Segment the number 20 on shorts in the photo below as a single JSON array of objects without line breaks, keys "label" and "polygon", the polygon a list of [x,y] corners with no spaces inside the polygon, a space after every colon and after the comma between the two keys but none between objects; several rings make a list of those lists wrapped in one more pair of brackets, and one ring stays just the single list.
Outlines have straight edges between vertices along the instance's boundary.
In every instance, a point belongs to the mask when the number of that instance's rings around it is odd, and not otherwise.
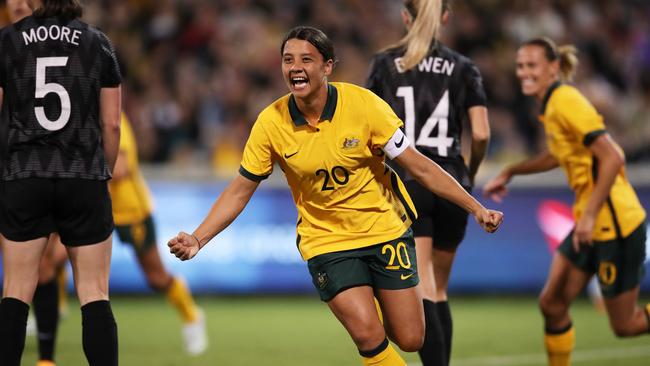
[{"label": "number 20 on shorts", "polygon": [[[404,242],[399,242],[395,246],[391,243],[386,244],[383,246],[381,251],[382,255],[388,252],[390,256],[388,261],[388,265],[384,268],[391,270],[397,270],[401,268],[407,269],[411,268],[411,264],[406,245]],[[395,259],[397,259],[399,265],[395,265]]]}]

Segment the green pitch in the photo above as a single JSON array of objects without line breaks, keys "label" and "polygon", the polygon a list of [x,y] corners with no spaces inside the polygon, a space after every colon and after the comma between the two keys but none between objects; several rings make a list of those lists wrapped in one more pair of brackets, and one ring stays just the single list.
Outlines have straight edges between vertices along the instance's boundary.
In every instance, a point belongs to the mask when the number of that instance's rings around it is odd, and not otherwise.
[{"label": "green pitch", "polygon": [[[119,329],[120,365],[125,366],[146,365],[165,366],[226,365],[303,366],[360,365],[356,350],[347,334],[326,307],[314,297],[247,297],[237,298],[203,297],[198,299],[208,319],[210,347],[206,354],[196,357],[186,356],[183,351],[179,319],[170,306],[160,297],[116,297],[112,302]],[[457,366],[496,366],[545,365],[542,342],[542,323],[534,298],[473,297],[452,299],[452,309],[454,317],[454,345],[452,365]],[[573,365],[586,366],[650,366],[650,337],[621,340],[615,338],[611,333],[605,316],[596,312],[587,301],[581,301],[574,306],[573,316],[577,334],[577,344]],[[62,320],[57,347],[57,365],[86,365],[81,346],[80,314],[76,303],[71,302],[69,316]],[[36,365],[36,338],[28,336],[22,365]],[[417,354],[405,354],[409,365],[419,365]]]}]

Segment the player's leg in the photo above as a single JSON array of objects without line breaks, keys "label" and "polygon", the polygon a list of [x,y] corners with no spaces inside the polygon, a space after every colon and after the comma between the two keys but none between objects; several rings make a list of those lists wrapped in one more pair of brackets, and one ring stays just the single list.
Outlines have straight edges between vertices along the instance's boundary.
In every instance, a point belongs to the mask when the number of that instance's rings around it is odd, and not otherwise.
[{"label": "player's leg", "polygon": [[117,226],[117,231],[122,242],[132,245],[134,249],[141,268],[150,287],[158,292],[163,293],[178,312],[183,321],[183,336],[186,350],[189,354],[196,355],[204,352],[208,347],[205,319],[202,312],[196,304],[187,285],[181,278],[172,276],[166,269],[162,262],[156,243],[155,227],[151,215],[142,222],[132,225]]},{"label": "player's leg", "polygon": [[358,349],[364,365],[385,366],[402,366],[407,365],[389,343],[375,303],[375,295],[370,285],[373,281],[367,259],[375,257],[381,247],[374,247],[348,251],[322,254],[308,260],[308,267],[315,287],[319,294],[321,300],[327,303],[333,313],[349,333]]},{"label": "player's leg", "polygon": [[643,308],[639,307],[637,304],[639,293],[639,287],[636,287],[612,298],[605,298],[605,304],[609,318],[611,327],[617,337],[630,337],[650,333],[650,304]]},{"label": "player's leg", "polygon": [[5,238],[3,245],[3,298],[0,304],[0,365],[19,365],[24,346],[26,326],[29,308],[38,280],[38,265],[46,247],[49,234],[55,231],[55,224],[50,211],[53,187],[51,180],[31,178],[0,182],[0,230]]},{"label": "player's leg", "polygon": [[44,237],[20,242],[5,239],[3,246],[3,295],[0,304],[0,365],[13,366],[19,366],[25,342],[25,333],[29,308],[38,280],[38,264],[47,244],[47,238]]},{"label": "player's leg", "polygon": [[[65,266],[65,260],[59,269],[58,269],[56,277],[57,283],[59,303],[58,301],[59,316],[65,318],[68,313],[68,307],[67,290],[66,288],[68,276],[67,270]],[[65,257],[67,262],[67,252],[65,252]]]},{"label": "player's leg", "polygon": [[600,313],[605,313],[606,309],[603,296],[596,276],[594,276],[589,282],[586,290],[590,300],[595,309]]},{"label": "player's leg", "polygon": [[[136,252],[136,256],[148,282],[149,286],[157,291],[165,294],[177,310],[185,323],[194,323],[200,318],[200,311],[196,305],[190,292],[186,285],[180,278],[172,276],[166,269],[163,264],[156,244],[157,242],[155,227],[152,217],[148,216],[141,224],[128,226],[131,232],[131,237],[127,239],[122,230],[117,230],[120,234],[120,238],[125,237],[127,242],[131,242]],[[140,235],[134,235],[136,231],[140,231]],[[135,229],[136,225],[140,228]]]},{"label": "player's leg", "polygon": [[540,309],[544,318],[545,332],[544,340],[548,358],[549,366],[570,366],[571,353],[575,344],[575,334],[569,312],[570,305],[577,295],[582,291],[589,281],[591,274],[578,268],[560,252],[555,252],[548,277],[539,299]]},{"label": "player's leg", "polygon": [[448,364],[447,344],[439,315],[437,300],[437,279],[435,273],[435,257],[433,247],[433,239],[429,236],[415,236],[418,268],[418,274],[420,278],[419,288],[422,298],[425,320],[425,335],[424,344],[418,352],[423,366],[444,366]]},{"label": "player's leg", "polygon": [[424,344],[418,352],[423,366],[446,366],[448,362],[447,348],[443,331],[438,313],[438,308],[435,300],[437,291],[436,286],[433,245],[434,225],[434,219],[437,201],[435,195],[415,181],[406,181],[405,185],[416,207],[418,214],[418,218],[411,226],[415,237],[418,273],[420,280],[418,285],[422,299],[425,321],[425,333]]},{"label": "player's leg", "polygon": [[333,313],[346,329],[350,335],[360,351],[368,351],[373,349],[385,340],[386,336],[374,304],[374,295],[371,287],[367,286],[358,286],[343,291],[339,293],[327,303]]},{"label": "player's leg", "polygon": [[38,285],[35,292],[32,304],[34,308],[34,314],[36,318],[39,359],[37,366],[46,366],[54,364],[54,352],[59,316],[59,284],[57,279],[57,275],[67,258],[66,250],[60,241],[58,234],[54,233],[49,236],[47,247],[39,265],[39,276]]},{"label": "player's leg", "polygon": [[59,234],[62,242],[66,247],[72,267],[75,287],[81,307],[82,317],[82,339],[83,349],[90,366],[116,366],[118,362],[117,326],[112,311],[108,294],[108,283],[111,257],[113,224],[111,203],[106,182],[81,179],[62,179],[57,182],[55,194],[56,202],[55,217]]},{"label": "player's leg", "polygon": [[[428,285],[436,291],[430,294],[432,303],[425,302],[425,312],[428,305],[431,312],[435,311],[442,341],[433,345],[428,344],[431,337],[425,338],[425,345],[420,353],[424,366],[448,365],[451,357],[453,325],[447,294],[448,283],[457,248],[464,239],[468,217],[468,213],[456,205],[439,197],[433,196],[433,201],[431,217],[431,240],[432,251],[429,255],[432,261],[433,277],[434,285]],[[444,356],[443,361],[438,361],[436,354],[432,354],[429,350],[435,350]],[[418,263],[420,263],[420,251],[423,247],[418,247]],[[429,363],[425,362],[426,358],[435,360]],[[424,356],[429,351],[428,357]]]},{"label": "player's leg", "polygon": [[599,263],[598,272],[598,278],[605,300],[605,304],[612,329],[618,337],[630,337],[648,333],[650,329],[650,304],[643,308],[637,305],[639,293],[639,285],[645,272],[644,260],[646,249],[646,227],[643,223],[625,239],[606,242],[595,243]]},{"label": "player's leg", "polygon": [[401,350],[408,352],[414,352],[421,349],[425,338],[425,317],[420,290],[417,286],[419,282],[415,243],[410,230],[401,237],[378,246],[375,258],[370,264],[373,285],[375,289],[375,295],[379,302],[384,320],[384,326],[389,339],[396,343]]},{"label": "player's leg", "polygon": [[147,280],[151,287],[164,294],[180,315],[184,323],[183,330],[183,335],[186,351],[190,354],[195,355],[203,353],[207,349],[208,343],[204,316],[195,302],[188,287],[181,278],[172,276],[165,268],[160,258],[159,253],[155,245],[152,245],[149,249],[142,253],[138,253],[138,260],[146,276]]},{"label": "player's leg", "polygon": [[73,271],[74,281],[82,312],[82,336],[84,352],[91,366],[114,366],[118,365],[117,354],[117,327],[109,301],[108,290],[108,283],[112,243],[112,235],[107,239],[97,244],[74,247],[67,247]]},{"label": "player's leg", "polygon": [[434,274],[436,285],[436,293],[434,299],[436,306],[437,313],[444,340],[446,360],[446,365],[450,363],[452,349],[453,323],[452,316],[447,294],[449,279],[452,267],[455,257],[456,252],[455,247],[439,248],[434,247],[433,252]]},{"label": "player's leg", "polygon": [[416,287],[394,290],[382,289],[376,289],[376,295],[380,303],[384,319],[384,325],[390,339],[397,344],[399,348],[406,352],[414,352],[420,350],[424,342],[425,328],[424,311],[422,305],[422,299]]}]

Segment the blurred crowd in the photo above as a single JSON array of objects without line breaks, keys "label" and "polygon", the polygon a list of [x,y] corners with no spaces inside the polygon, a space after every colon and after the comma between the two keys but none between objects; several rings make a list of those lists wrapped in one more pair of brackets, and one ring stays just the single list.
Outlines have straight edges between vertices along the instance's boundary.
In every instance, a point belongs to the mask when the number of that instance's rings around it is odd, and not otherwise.
[{"label": "blurred crowd", "polygon": [[[100,27],[112,38],[126,71],[124,107],[134,124],[142,161],[163,162],[182,167],[188,164],[206,164],[218,174],[235,172],[251,125],[262,108],[287,92],[280,73],[280,41],[285,32],[295,25],[306,24],[322,28],[334,41],[339,62],[331,80],[364,84],[372,53],[400,39],[404,32],[400,14],[402,0],[85,0],[85,20]],[[549,36],[559,44],[572,43],[579,48],[580,64],[575,82],[604,116],[610,132],[624,148],[629,161],[650,160],[650,2],[646,0],[599,1],[595,0],[452,0],[452,16],[441,37],[444,43],[472,58],[481,70],[489,101],[490,118],[493,134],[488,160],[500,162],[514,160],[535,152],[543,143],[534,102],[521,96],[514,72],[514,59],[517,45],[528,38],[543,35]]]}]

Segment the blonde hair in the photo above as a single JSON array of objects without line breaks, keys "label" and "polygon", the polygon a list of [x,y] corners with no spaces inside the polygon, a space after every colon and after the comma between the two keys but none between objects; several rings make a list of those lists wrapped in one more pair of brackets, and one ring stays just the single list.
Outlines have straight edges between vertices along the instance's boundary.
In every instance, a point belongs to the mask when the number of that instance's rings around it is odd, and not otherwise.
[{"label": "blonde hair", "polygon": [[406,47],[405,53],[401,59],[401,66],[403,70],[408,70],[416,66],[428,53],[431,47],[431,44],[437,37],[441,22],[442,8],[441,0],[405,0],[405,6],[413,18],[413,23],[405,36],[396,43],[387,48],[391,48]]},{"label": "blonde hair", "polygon": [[568,81],[572,81],[576,71],[579,61],[577,55],[577,49],[574,45],[565,45],[559,46],[557,50],[559,55],[560,65],[560,78],[562,82]]},{"label": "blonde hair", "polygon": [[532,45],[543,47],[545,56],[548,61],[559,61],[560,71],[559,79],[563,82],[572,81],[577,69],[579,62],[577,55],[578,51],[574,45],[569,44],[560,46],[556,46],[555,42],[546,37],[532,39],[523,43],[521,47]]}]

